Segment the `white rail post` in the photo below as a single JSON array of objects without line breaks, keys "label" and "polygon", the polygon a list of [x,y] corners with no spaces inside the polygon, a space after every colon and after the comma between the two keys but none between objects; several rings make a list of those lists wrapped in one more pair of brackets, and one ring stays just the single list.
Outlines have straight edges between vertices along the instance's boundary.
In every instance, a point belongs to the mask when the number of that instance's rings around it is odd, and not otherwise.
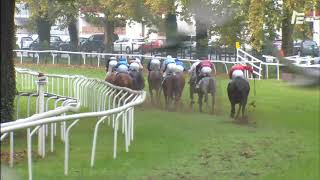
[{"label": "white rail post", "polygon": [[[38,88],[38,113],[43,113],[45,109],[44,93],[45,89],[44,86],[45,86],[47,82],[47,78],[45,77],[43,73],[39,73],[37,82]],[[44,153],[45,137],[45,130],[43,125],[39,130],[38,137],[38,154],[44,157]]]}]

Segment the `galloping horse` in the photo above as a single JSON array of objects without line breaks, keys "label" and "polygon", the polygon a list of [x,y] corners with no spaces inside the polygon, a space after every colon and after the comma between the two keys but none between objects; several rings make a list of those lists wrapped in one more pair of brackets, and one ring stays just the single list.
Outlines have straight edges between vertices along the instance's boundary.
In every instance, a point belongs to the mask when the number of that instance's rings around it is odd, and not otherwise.
[{"label": "galloping horse", "polygon": [[131,76],[132,80],[132,89],[135,90],[140,90],[144,89],[145,84],[144,83],[144,78],[142,74],[143,73],[141,73],[137,71],[130,71],[129,74]]},{"label": "galloping horse", "polygon": [[184,89],[185,81],[183,74],[184,73],[176,73],[175,75],[171,74],[168,74],[164,81],[163,80],[162,86],[164,94],[165,99],[166,109],[169,110],[170,108],[171,103],[174,99],[174,101],[176,108],[179,104],[183,89]]},{"label": "galloping horse", "polygon": [[[156,99],[158,100],[160,99],[161,82],[162,78],[162,74],[160,70],[151,70],[153,71],[149,71],[148,78],[149,90],[151,98],[151,102],[154,103],[153,96],[153,90],[157,91],[156,92]],[[157,101],[159,102],[161,101],[159,101]]]},{"label": "galloping horse", "polygon": [[208,109],[208,94],[211,94],[212,100],[211,105],[212,105],[211,109],[211,113],[214,113],[215,98],[216,86],[215,82],[213,78],[209,76],[203,77],[201,81],[200,82],[199,89],[197,89],[195,88],[196,84],[196,76],[191,76],[189,83],[190,83],[190,90],[191,106],[194,110],[194,105],[193,107],[194,101],[194,93],[197,93],[198,95],[199,111],[201,112],[203,111],[202,106],[202,101],[204,96],[204,101],[206,104],[206,109]]},{"label": "galloping horse", "polygon": [[105,81],[106,81],[112,84],[114,83],[116,77],[116,73],[115,72],[111,72],[113,73],[108,74],[105,79]]},{"label": "galloping horse", "polygon": [[250,86],[248,81],[247,80],[240,77],[237,77],[229,83],[227,88],[228,94],[229,99],[231,104],[231,113],[230,115],[233,119],[234,118],[235,110],[235,105],[238,104],[239,104],[239,108],[235,118],[236,119],[239,117],[240,111],[242,107],[242,120],[244,120],[244,116],[246,104],[247,104],[247,100],[250,90]]},{"label": "galloping horse", "polygon": [[132,89],[133,87],[133,81],[131,77],[128,73],[117,73],[115,76],[113,83],[114,85],[122,87],[126,87]]},{"label": "galloping horse", "polygon": [[176,75],[172,78],[174,78],[174,90],[173,88],[174,92],[175,104],[176,107],[180,107],[181,105],[181,100],[180,102],[182,94],[185,84],[185,78],[183,72],[176,72]]}]

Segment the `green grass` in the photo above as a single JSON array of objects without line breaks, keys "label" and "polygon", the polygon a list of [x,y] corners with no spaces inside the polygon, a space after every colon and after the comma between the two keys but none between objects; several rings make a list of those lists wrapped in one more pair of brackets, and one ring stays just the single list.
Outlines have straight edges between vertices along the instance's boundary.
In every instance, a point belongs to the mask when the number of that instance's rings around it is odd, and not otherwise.
[{"label": "green grass", "polygon": [[[251,82],[251,93],[248,102],[255,100],[257,105],[255,109],[249,108],[250,125],[235,125],[228,116],[230,109],[226,94],[226,86],[228,82],[222,75],[217,80],[218,87],[217,102],[218,115],[202,114],[198,112],[190,112],[187,106],[188,100],[188,84],[183,95],[184,109],[180,112],[168,112],[151,107],[148,101],[136,109],[135,139],[127,154],[124,148],[123,136],[119,136],[118,155],[116,161],[112,158],[113,138],[112,129],[106,124],[102,125],[98,138],[96,160],[96,164],[94,168],[89,167],[94,124],[97,119],[88,119],[80,121],[72,130],[71,137],[71,144],[69,176],[63,176],[64,146],[58,139],[56,143],[56,150],[52,153],[48,153],[46,159],[34,158],[33,165],[34,179],[161,179],[227,179],[298,179],[319,179],[319,160],[319,89],[305,89],[290,87],[281,81],[269,80],[256,81],[256,96],[253,95],[253,82]],[[103,79],[105,74],[103,69],[80,67],[42,66],[29,66],[24,67],[47,73],[64,74],[80,74],[90,77],[95,77]],[[27,179],[27,162],[25,158],[15,164],[16,171],[23,179]],[[24,132],[19,134],[15,144],[16,150],[22,151],[26,146]],[[3,151],[7,151],[8,145],[1,147]],[[37,146],[33,146],[35,151]]]}]

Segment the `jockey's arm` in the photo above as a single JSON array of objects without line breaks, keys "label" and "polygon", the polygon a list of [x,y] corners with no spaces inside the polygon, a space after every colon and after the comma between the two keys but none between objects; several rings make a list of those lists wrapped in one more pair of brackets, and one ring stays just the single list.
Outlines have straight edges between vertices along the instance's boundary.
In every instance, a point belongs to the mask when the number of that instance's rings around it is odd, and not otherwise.
[{"label": "jockey's arm", "polygon": [[244,69],[247,70],[252,74],[253,74],[253,68],[250,66],[244,66]]}]

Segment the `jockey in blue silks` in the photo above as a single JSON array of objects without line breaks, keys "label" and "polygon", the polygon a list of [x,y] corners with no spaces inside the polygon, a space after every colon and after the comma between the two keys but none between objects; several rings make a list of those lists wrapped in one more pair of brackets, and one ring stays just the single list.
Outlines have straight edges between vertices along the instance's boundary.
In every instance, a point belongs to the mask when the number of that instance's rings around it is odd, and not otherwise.
[{"label": "jockey in blue silks", "polygon": [[118,63],[116,67],[115,67],[117,72],[121,73],[119,72],[125,73],[123,72],[128,72],[129,65],[126,59],[122,57],[123,58],[120,58]]},{"label": "jockey in blue silks", "polygon": [[176,57],[175,61],[177,68],[177,72],[181,72],[185,71],[185,66],[183,62],[177,58]]},{"label": "jockey in blue silks", "polygon": [[165,77],[168,74],[174,74],[176,70],[176,64],[174,58],[171,57],[173,56],[168,55],[165,61],[163,62],[162,67],[162,71],[164,72],[163,76]]}]

